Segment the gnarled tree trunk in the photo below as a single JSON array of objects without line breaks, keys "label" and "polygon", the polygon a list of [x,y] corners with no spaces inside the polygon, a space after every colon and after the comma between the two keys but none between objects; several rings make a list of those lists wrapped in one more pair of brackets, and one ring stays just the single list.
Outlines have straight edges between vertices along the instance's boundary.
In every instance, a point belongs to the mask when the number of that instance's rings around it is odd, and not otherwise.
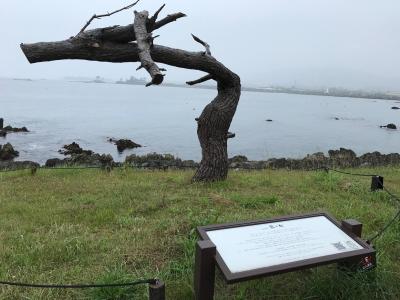
[{"label": "gnarled tree trunk", "polygon": [[191,52],[153,44],[153,39],[151,32],[186,15],[180,13],[169,15],[160,21],[156,21],[161,8],[149,19],[147,11],[135,12],[135,21],[133,25],[123,26],[118,26],[82,31],[76,36],[63,41],[28,44],[21,44],[21,48],[30,63],[70,59],[77,59],[118,63],[127,62],[141,62],[140,68],[144,67],[153,79],[146,85],[159,84],[163,81],[162,69],[157,67],[156,62],[187,69],[203,70],[207,75],[197,80],[186,83],[190,85],[196,84],[212,79],[218,83],[218,95],[211,103],[206,106],[199,118],[196,119],[198,126],[197,132],[202,150],[202,159],[200,165],[193,178],[194,181],[211,181],[222,180],[227,177],[228,167],[227,140],[231,136],[228,132],[240,98],[241,89],[240,78],[212,56],[209,45],[193,35],[194,39],[205,47],[205,52]]}]

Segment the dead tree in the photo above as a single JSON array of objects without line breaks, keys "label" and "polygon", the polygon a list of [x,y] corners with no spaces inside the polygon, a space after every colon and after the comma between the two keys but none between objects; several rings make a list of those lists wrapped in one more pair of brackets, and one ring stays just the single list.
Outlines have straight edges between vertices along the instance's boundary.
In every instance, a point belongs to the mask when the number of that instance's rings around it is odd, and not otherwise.
[{"label": "dead tree", "polygon": [[203,77],[193,81],[188,81],[187,85],[194,85],[210,80],[216,80],[218,93],[215,99],[205,107],[201,115],[197,119],[197,132],[202,150],[202,159],[192,181],[213,181],[222,180],[227,177],[228,167],[227,140],[235,135],[228,132],[240,98],[241,90],[240,78],[211,55],[210,45],[193,35],[193,39],[204,47],[206,51],[198,52],[190,52],[154,44],[152,32],[186,15],[182,13],[175,13],[157,21],[158,16],[164,5],[150,18],[147,11],[135,12],[133,24],[125,26],[117,26],[85,30],[92,20],[113,14],[124,9],[131,8],[134,4],[114,12],[102,15],[95,15],[89,20],[78,34],[66,40],[51,42],[44,42],[29,44],[21,44],[21,49],[30,63],[71,59],[75,59],[116,63],[131,62],[140,62],[138,69],[143,68],[150,74],[151,80],[146,86],[161,84],[164,78],[163,69],[158,67],[156,63],[161,63],[181,68],[199,70],[208,74]]}]

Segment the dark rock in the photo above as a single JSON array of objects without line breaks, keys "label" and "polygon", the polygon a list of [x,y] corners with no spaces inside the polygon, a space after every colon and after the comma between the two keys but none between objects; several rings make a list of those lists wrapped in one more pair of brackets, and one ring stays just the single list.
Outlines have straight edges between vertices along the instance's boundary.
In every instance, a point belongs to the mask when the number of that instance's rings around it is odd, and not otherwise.
[{"label": "dark rock", "polygon": [[66,150],[59,150],[59,153],[66,155],[82,154],[91,155],[93,154],[93,151],[89,150],[84,150],[76,143],[74,142],[68,145],[64,145],[62,148]]},{"label": "dark rock", "polygon": [[2,146],[0,144],[0,160],[3,161],[12,160],[17,157],[19,156],[19,152],[14,150],[13,146],[9,143],[6,144]]},{"label": "dark rock", "polygon": [[397,126],[395,124],[391,123],[388,123],[390,124],[383,126],[379,126],[382,128],[395,129],[393,130],[397,129]]},{"label": "dark rock", "polygon": [[344,168],[366,166],[377,166],[400,165],[400,154],[394,153],[385,155],[378,152],[367,153],[359,157],[350,149],[341,148],[338,150],[330,150],[327,158],[324,153],[320,152],[309,155],[301,159],[273,158],[266,161],[261,161],[235,160],[229,161],[229,167],[235,169],[286,169],[293,170],[297,169],[304,170],[321,170],[327,167],[338,168]]},{"label": "dark rock", "polygon": [[340,120],[340,118],[336,117],[334,117],[334,120]]},{"label": "dark rock", "polygon": [[353,151],[349,149],[341,148],[338,150],[330,150],[328,151],[329,157],[329,165],[333,166],[334,167],[344,167],[342,168],[351,167],[355,167],[359,165],[359,162],[357,156],[354,151]]},{"label": "dark rock", "polygon": [[101,155],[90,150],[85,150],[80,147],[77,143],[73,142],[72,144],[66,145],[62,148],[66,150],[58,150],[62,154],[71,156],[64,159],[55,158],[47,160],[45,166],[48,167],[59,167],[70,166],[105,167],[111,167],[115,166],[114,160],[111,155],[102,154]]},{"label": "dark rock", "polygon": [[122,152],[126,150],[126,149],[130,149],[142,147],[142,146],[136,143],[131,140],[127,139],[120,139],[118,140],[111,138],[107,141],[114,143],[117,147],[118,152]]},{"label": "dark rock", "polygon": [[400,108],[396,106],[390,108],[394,110],[399,110]]},{"label": "dark rock", "polygon": [[347,159],[353,159],[357,157],[354,151],[353,151],[349,149],[341,148],[338,150],[329,150],[328,153],[330,158],[333,159],[338,159],[342,158]]},{"label": "dark rock", "polygon": [[2,118],[0,118],[0,130],[3,129],[4,123],[4,119]]},{"label": "dark rock", "polygon": [[126,164],[134,167],[151,168],[157,169],[174,168],[185,168],[185,166],[192,164],[192,161],[186,161],[184,163],[181,159],[177,158],[170,154],[162,154],[152,153],[147,155],[139,156],[134,154],[126,157],[125,162]]},{"label": "dark rock", "polygon": [[267,119],[266,122],[273,122],[273,120],[271,119]]},{"label": "dark rock", "polygon": [[52,159],[48,159],[45,164],[45,167],[60,167],[66,165],[66,159],[62,160],[58,158],[54,158]]},{"label": "dark rock", "polygon": [[182,167],[185,168],[196,168],[200,165],[199,164],[192,160],[186,160],[182,161]]},{"label": "dark rock", "polygon": [[6,137],[7,135],[7,131],[3,130],[0,130],[0,137]]},{"label": "dark rock", "polygon": [[267,168],[276,169],[282,169],[289,168],[290,166],[290,160],[288,160],[285,158],[277,158],[279,159],[274,158],[272,159],[271,159],[266,162],[266,166]]},{"label": "dark rock", "polygon": [[7,132],[29,132],[29,130],[25,127],[19,128],[15,128],[11,126],[7,125],[9,126],[4,127],[3,130]]},{"label": "dark rock", "polygon": [[235,156],[231,158],[228,159],[229,163],[246,162],[248,161],[248,158],[246,156],[240,155],[236,155],[238,156]]},{"label": "dark rock", "polygon": [[73,154],[68,158],[63,159],[55,158],[46,160],[45,166],[50,168],[53,167],[81,166],[90,167],[105,167],[109,166],[111,167],[115,166],[112,156],[108,154],[109,155],[103,154],[101,155],[97,153],[88,154],[87,152],[83,152],[79,154]]},{"label": "dark rock", "polygon": [[36,169],[40,167],[41,166],[37,163],[30,161],[0,161],[0,170],[12,170],[27,169],[32,168],[30,169],[36,168]]},{"label": "dark rock", "polygon": [[101,155],[96,153],[92,154],[82,153],[80,154],[72,155],[71,158],[67,159],[67,164],[70,165],[91,166],[101,167],[103,166],[112,165],[113,163],[113,159],[111,155],[107,155],[103,154]]}]

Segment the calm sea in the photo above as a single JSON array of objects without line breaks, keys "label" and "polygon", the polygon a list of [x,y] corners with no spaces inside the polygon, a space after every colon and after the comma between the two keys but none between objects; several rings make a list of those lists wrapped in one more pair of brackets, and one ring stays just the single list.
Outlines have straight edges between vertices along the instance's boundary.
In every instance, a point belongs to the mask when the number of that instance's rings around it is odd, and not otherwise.
[{"label": "calm sea", "polygon": [[[17,127],[26,126],[31,132],[27,134],[9,134],[6,139],[0,138],[0,145],[10,141],[20,153],[19,160],[31,160],[43,163],[49,158],[60,157],[57,151],[65,144],[76,141],[84,148],[100,153],[111,153],[116,161],[124,160],[125,156],[133,153],[142,154],[151,152],[170,153],[185,159],[200,160],[201,154],[196,133],[196,125],[195,118],[199,116],[204,106],[215,97],[216,91],[211,90],[164,87],[146,87],[131,85],[101,84],[58,81],[19,81],[1,79],[0,84],[0,117],[5,118],[5,123]],[[400,104],[392,101],[282,94],[243,92],[241,100],[230,131],[236,132],[236,138],[229,140],[229,156],[243,154],[254,160],[267,159],[273,157],[289,157],[298,158],[310,153],[343,147],[350,148],[360,154],[372,151],[380,151],[384,153],[400,152],[400,131],[393,131],[379,128],[379,125],[393,123],[400,125],[400,110],[391,110],[391,107]],[[107,142],[108,137],[131,139],[145,147],[118,154],[115,146]],[[274,122],[265,122],[270,118]]]}]

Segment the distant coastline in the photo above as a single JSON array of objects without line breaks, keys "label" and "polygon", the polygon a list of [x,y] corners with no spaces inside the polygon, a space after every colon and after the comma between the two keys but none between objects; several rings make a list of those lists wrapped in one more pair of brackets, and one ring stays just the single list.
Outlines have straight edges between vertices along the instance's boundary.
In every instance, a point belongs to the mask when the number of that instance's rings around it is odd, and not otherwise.
[{"label": "distant coastline", "polygon": [[[372,99],[387,100],[400,101],[400,93],[390,92],[365,91],[363,90],[352,90],[341,88],[311,89],[306,89],[294,87],[277,87],[273,86],[269,87],[252,87],[242,86],[242,91],[248,92],[267,93],[277,93],[301,95],[325,96],[336,97],[343,97],[365,99]],[[70,80],[73,78],[67,78],[67,81],[87,83],[110,84],[138,85],[142,86],[146,84],[146,78],[136,78],[132,76],[128,79],[124,80],[121,78],[120,80],[116,81],[107,80],[98,76],[94,79],[84,79],[76,78],[76,80]],[[215,90],[217,87],[213,85],[200,84],[195,86],[189,86],[185,84],[171,83],[164,82],[161,86],[168,87],[189,88],[206,89]],[[20,81],[35,81],[28,78],[12,78],[13,80]]]},{"label": "distant coastline", "polygon": [[[324,90],[320,89],[303,89],[292,87],[291,88],[285,87],[262,87],[256,88],[243,86],[242,91],[250,92],[271,93],[283,93],[287,94],[308,95],[323,96],[356,98],[369,99],[394,100],[400,100],[400,96],[393,93],[373,92],[364,91],[360,90],[351,90],[336,88],[328,88]],[[204,85],[189,86],[184,84],[164,83],[163,82],[162,86],[171,87],[188,88],[211,89],[216,89],[216,86],[210,85]],[[127,80],[120,80],[114,83],[118,84],[139,85],[145,85],[146,83],[145,79],[143,78],[138,79],[132,76]],[[92,82],[101,83],[105,82],[99,82],[98,78]]]}]

